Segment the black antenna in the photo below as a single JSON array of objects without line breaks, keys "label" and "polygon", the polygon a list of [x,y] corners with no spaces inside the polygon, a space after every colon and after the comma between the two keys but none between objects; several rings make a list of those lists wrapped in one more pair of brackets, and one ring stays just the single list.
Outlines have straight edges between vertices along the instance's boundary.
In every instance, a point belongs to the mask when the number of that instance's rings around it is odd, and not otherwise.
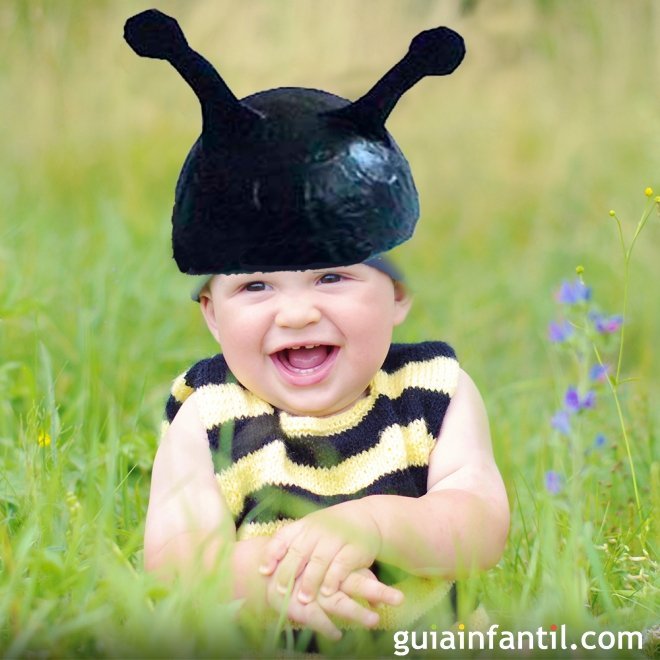
[{"label": "black antenna", "polygon": [[219,143],[225,137],[250,128],[261,119],[260,115],[246,106],[241,104],[212,65],[197,52],[190,48],[182,31],[176,20],[155,9],[150,9],[128,19],[124,28],[124,38],[134,51],[141,56],[169,61],[191,87],[201,103],[203,120],[203,128],[202,139],[205,145]]},{"label": "black antenna", "polygon": [[440,27],[419,33],[412,41],[408,52],[401,61],[392,68],[364,95],[356,101],[342,108],[324,113],[326,115],[351,122],[366,132],[382,133],[386,120],[401,96],[425,76],[450,74],[459,66],[465,55],[465,46],[461,35],[446,27]]}]

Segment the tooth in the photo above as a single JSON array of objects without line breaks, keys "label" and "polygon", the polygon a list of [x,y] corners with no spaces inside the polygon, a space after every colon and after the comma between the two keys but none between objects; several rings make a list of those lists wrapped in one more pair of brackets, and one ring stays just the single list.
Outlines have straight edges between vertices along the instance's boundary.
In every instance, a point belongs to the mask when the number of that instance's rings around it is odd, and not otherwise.
[{"label": "tooth", "polygon": [[309,345],[305,346],[306,349],[310,349],[315,347],[317,345]]}]

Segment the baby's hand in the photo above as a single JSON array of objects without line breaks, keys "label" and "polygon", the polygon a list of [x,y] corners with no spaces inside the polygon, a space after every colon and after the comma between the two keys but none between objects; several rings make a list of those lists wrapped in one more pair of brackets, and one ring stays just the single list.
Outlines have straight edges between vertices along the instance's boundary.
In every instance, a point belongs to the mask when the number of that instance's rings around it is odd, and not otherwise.
[{"label": "baby's hand", "polygon": [[340,630],[330,617],[334,617],[349,622],[358,624],[371,629],[379,623],[379,617],[377,613],[359,604],[355,599],[360,598],[367,600],[371,605],[383,604],[398,605],[403,601],[403,594],[396,589],[379,582],[373,573],[366,568],[352,573],[343,581],[339,590],[328,596],[319,595],[317,599],[308,603],[301,602],[299,597],[301,577],[294,581],[290,596],[283,594],[273,578],[270,579],[267,591],[267,598],[269,605],[279,612],[286,608],[287,615],[290,620],[310,628],[335,641],[342,637]]},{"label": "baby's hand", "polygon": [[260,572],[264,575],[271,575],[280,593],[286,593],[289,585],[300,578],[296,596],[302,604],[313,602],[320,590],[325,597],[334,594],[340,589],[340,585],[354,572],[372,565],[380,549],[381,543],[380,529],[359,499],[317,511],[279,530],[266,546]]}]

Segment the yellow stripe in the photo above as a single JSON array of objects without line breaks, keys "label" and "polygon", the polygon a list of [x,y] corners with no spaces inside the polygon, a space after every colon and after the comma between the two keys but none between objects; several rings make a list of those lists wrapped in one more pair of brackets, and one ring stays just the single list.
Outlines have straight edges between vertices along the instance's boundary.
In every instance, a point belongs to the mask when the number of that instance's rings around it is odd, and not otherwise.
[{"label": "yellow stripe", "polygon": [[408,363],[391,375],[380,369],[370,384],[368,396],[360,400],[349,410],[327,417],[293,416],[283,412],[279,415],[282,431],[289,437],[302,437],[308,435],[331,436],[357,426],[373,407],[377,397],[382,394],[393,400],[399,398],[405,389],[414,387],[448,394],[451,398],[455,392],[459,371],[459,365],[456,359],[443,356],[439,356],[428,361]]},{"label": "yellow stripe", "polygon": [[171,394],[178,402],[182,403],[193,393],[194,389],[189,386],[185,383],[185,377],[187,372],[185,372],[178,376],[173,382],[171,389]]},{"label": "yellow stripe", "polygon": [[249,417],[254,417],[264,414],[271,414],[275,411],[269,404],[236,383],[216,384],[204,385],[196,390],[195,397],[201,420],[207,430],[216,425],[224,424],[228,420]]},{"label": "yellow stripe", "polygon": [[241,525],[237,532],[237,537],[238,541],[265,536],[269,537],[273,535],[281,528],[286,525],[296,521],[293,519],[282,519],[265,523],[260,523],[252,522]]},{"label": "yellow stripe", "polygon": [[326,417],[294,416],[282,411],[280,413],[280,426],[285,435],[292,438],[313,435],[329,436],[338,434],[358,425],[363,418],[371,411],[379,393],[375,388],[371,387],[367,396],[359,400],[347,411]]},{"label": "yellow stripe", "polygon": [[377,373],[373,382],[376,390],[392,399],[400,397],[404,389],[415,387],[448,394],[451,398],[454,394],[458,379],[459,365],[456,359],[443,356],[439,356],[428,361],[408,363],[392,374],[388,374],[382,370]]},{"label": "yellow stripe", "polygon": [[435,442],[435,437],[427,432],[425,422],[421,420],[415,420],[406,426],[394,425],[384,429],[377,444],[369,449],[348,458],[338,465],[325,468],[300,465],[291,461],[287,456],[284,443],[280,440],[273,441],[260,449],[242,458],[216,476],[231,513],[235,518],[241,511],[246,497],[268,484],[284,486],[294,485],[321,496],[330,496],[342,494],[353,494],[370,485],[379,478],[398,470],[413,466],[427,465],[430,452]]}]

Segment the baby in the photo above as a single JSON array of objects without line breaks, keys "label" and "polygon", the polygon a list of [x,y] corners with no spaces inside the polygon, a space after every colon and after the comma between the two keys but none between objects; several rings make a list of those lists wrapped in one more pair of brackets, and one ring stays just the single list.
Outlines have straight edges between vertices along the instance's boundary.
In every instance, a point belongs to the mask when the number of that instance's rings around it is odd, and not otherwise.
[{"label": "baby", "polygon": [[202,105],[203,132],[186,159],[176,189],[172,234],[174,257],[182,273],[208,276],[194,297],[223,353],[195,364],[174,382],[167,406],[168,426],[155,459],[145,535],[146,568],[168,573],[197,569],[199,555],[207,572],[215,569],[219,557],[231,556],[231,592],[251,607],[285,613],[295,623],[337,640],[344,626],[400,628],[415,621],[446,595],[453,577],[495,564],[503,551],[509,520],[507,496],[493,458],[484,403],[470,378],[460,369],[452,348],[442,342],[392,344],[393,328],[405,320],[411,303],[401,276],[383,254],[411,237],[420,212],[409,164],[384,125],[399,97],[425,75],[448,75],[460,64],[466,51],[461,36],[444,26],[417,34],[404,58],[356,102],[320,90],[289,87],[263,91],[239,101],[209,62],[190,48],[176,20],[150,9],[126,21],[125,38],[138,55],[169,61],[195,91]]},{"label": "baby", "polygon": [[[405,320],[411,300],[387,261],[380,259],[342,268],[213,276],[198,296],[207,326],[224,353],[196,365],[175,383],[168,410],[172,422],[160,446],[154,466],[145,540],[146,565],[150,569],[187,565],[203,545],[209,567],[218,551],[232,548],[234,596],[280,609],[292,589],[286,612],[291,620],[336,639],[341,635],[335,617],[369,627],[383,625],[377,608],[367,607],[355,599],[396,606],[403,600],[402,592],[379,581],[370,570],[376,561],[396,566],[412,576],[452,578],[471,569],[494,566],[503,550],[508,527],[508,503],[502,480],[493,459],[485,410],[479,393],[446,344],[391,345],[393,328]],[[295,520],[273,492],[290,493],[318,509]],[[233,419],[233,437],[223,449],[217,425]],[[441,585],[430,579],[427,589],[442,597]],[[410,591],[417,601],[420,589]]]}]

